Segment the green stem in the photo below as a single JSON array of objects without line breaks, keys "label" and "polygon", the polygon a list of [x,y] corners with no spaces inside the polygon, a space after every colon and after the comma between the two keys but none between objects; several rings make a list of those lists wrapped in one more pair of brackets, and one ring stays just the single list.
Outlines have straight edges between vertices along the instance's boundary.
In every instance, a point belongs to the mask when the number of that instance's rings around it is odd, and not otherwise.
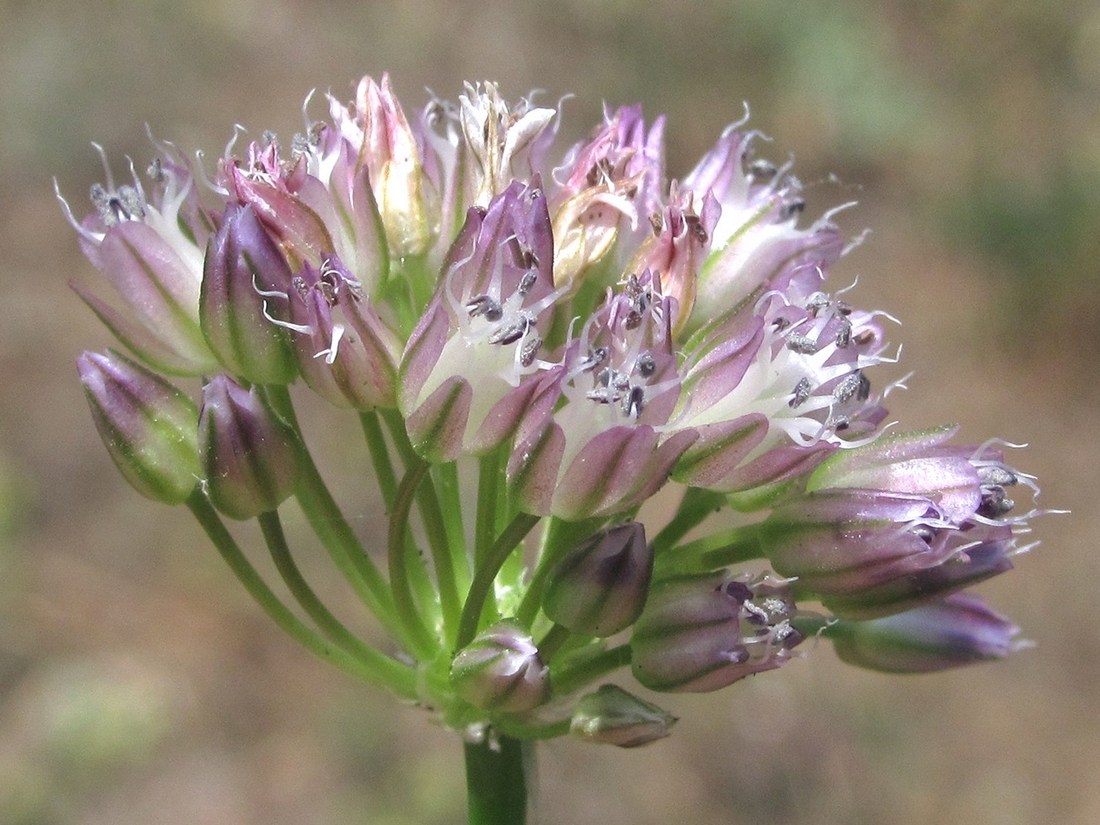
[{"label": "green stem", "polygon": [[724,505],[726,500],[723,494],[708,490],[689,487],[685,491],[680,505],[675,515],[651,542],[654,554],[661,554],[673,547],[691,530]]},{"label": "green stem", "polygon": [[456,461],[438,465],[437,489],[442,506],[447,543],[450,548],[459,592],[467,591],[470,581],[470,567],[463,518],[463,505]]},{"label": "green stem", "polygon": [[391,509],[396,497],[397,481],[390,457],[389,451],[378,418],[378,412],[360,412],[361,427],[365,437],[378,484],[388,513]]},{"label": "green stem", "polygon": [[398,488],[393,509],[389,517],[388,534],[388,567],[396,614],[401,623],[416,659],[426,660],[433,657],[437,646],[437,640],[431,635],[416,607],[407,572],[406,536],[408,527],[408,518],[417,487],[429,468],[427,464],[422,464],[407,472]]},{"label": "green stem", "polygon": [[468,799],[468,822],[472,825],[524,825],[527,820],[528,798],[528,781],[533,765],[533,744],[502,735],[477,743],[468,742],[464,744]]},{"label": "green stem", "polygon": [[[432,559],[438,589],[445,636],[448,643],[453,642],[457,629],[461,607],[451,546],[448,540],[443,512],[430,473],[422,474],[416,492],[416,498]],[[417,458],[413,468],[430,470],[430,465]]]},{"label": "green stem", "polygon": [[520,512],[500,535],[490,548],[484,559],[479,563],[462,611],[457,639],[457,649],[469,644],[476,634],[484,604],[499,570],[509,556],[538,521],[540,517]]},{"label": "green stem", "polygon": [[187,505],[211,541],[243,586],[269,617],[285,632],[312,653],[345,671],[372,684],[385,686],[405,694],[405,683],[412,690],[412,671],[399,682],[381,678],[377,672],[358,659],[326,641],[294,615],[269,588],[245,556],[212,507],[202,494],[197,491],[187,500]]},{"label": "green stem", "polygon": [[564,696],[597,679],[608,673],[630,664],[631,656],[629,645],[624,644],[583,659],[575,665],[566,664],[551,674],[554,695]]},{"label": "green stem", "polygon": [[409,668],[371,648],[347,629],[324,605],[302,575],[290,552],[277,511],[260,514],[258,520],[264,537],[277,570],[293,596],[306,613],[317,625],[324,635],[378,674],[379,682],[388,685],[404,698],[412,699],[416,697],[415,673]]},{"label": "green stem", "polygon": [[299,474],[295,495],[307,520],[337,568],[361,600],[391,634],[407,644],[408,640],[401,632],[401,625],[397,620],[390,590],[385,580],[363,548],[325,484],[305,443],[286,387],[270,385],[265,388],[273,407],[296,432],[299,448]]},{"label": "green stem", "polygon": [[552,516],[548,522],[543,538],[535,571],[517,612],[518,621],[531,628],[540,608],[547,577],[562,555],[599,529],[606,519],[593,519],[577,522],[570,522]]},{"label": "green stem", "polygon": [[544,665],[548,665],[554,655],[564,642],[568,640],[570,632],[567,628],[559,624],[555,623],[537,644],[539,658]]},{"label": "green stem", "polygon": [[656,560],[655,577],[661,578],[707,572],[731,565],[761,558],[763,554],[756,526],[746,526],[720,531],[704,538],[681,545]]},{"label": "green stem", "polygon": [[497,492],[501,470],[501,451],[494,450],[481,458],[479,463],[478,490],[476,513],[474,546],[475,550],[475,569],[479,566],[492,545],[495,533],[495,519]]}]

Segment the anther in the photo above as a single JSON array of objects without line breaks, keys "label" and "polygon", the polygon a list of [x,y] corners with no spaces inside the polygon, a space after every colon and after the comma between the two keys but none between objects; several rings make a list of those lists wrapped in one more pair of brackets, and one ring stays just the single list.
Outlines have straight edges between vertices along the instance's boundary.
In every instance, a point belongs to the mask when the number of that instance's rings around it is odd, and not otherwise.
[{"label": "anther", "polygon": [[644,400],[644,390],[642,386],[634,385],[623,399],[622,405],[623,413],[627,416],[639,417],[642,411]]},{"label": "anther", "polygon": [[985,465],[977,468],[977,472],[980,483],[984,486],[998,486],[1002,487],[1013,486],[1018,483],[1018,479],[1016,475],[1003,466],[991,465]]},{"label": "anther", "polygon": [[848,347],[851,341],[852,335],[852,324],[846,317],[838,316],[838,325],[835,336],[835,343],[837,347],[843,349]]},{"label": "anther", "polygon": [[764,181],[771,180],[778,173],[778,169],[772,162],[762,159],[758,159],[751,162],[748,167],[748,176],[755,181]]},{"label": "anther", "polygon": [[997,518],[1006,514],[1014,508],[1015,504],[1014,500],[1007,497],[1004,488],[999,486],[981,486],[981,502],[977,510],[978,514],[991,518]]},{"label": "anther", "polygon": [[114,191],[110,191],[100,184],[94,184],[90,190],[90,198],[105,226],[110,227],[115,226],[124,221],[139,220],[145,217],[145,206],[144,201],[139,192],[133,187],[124,185]]},{"label": "anther", "polygon": [[782,219],[788,219],[800,213],[804,210],[806,205],[804,200],[798,196],[785,202],[781,208],[781,213]]},{"label": "anther", "polygon": [[526,339],[521,346],[519,359],[522,367],[530,367],[543,343],[542,339],[536,334]]},{"label": "anther", "polygon": [[488,341],[491,344],[498,344],[505,345],[513,343],[521,339],[527,332],[532,323],[531,317],[521,313],[516,321],[509,325],[496,330],[489,336]]},{"label": "anther", "polygon": [[818,350],[818,345],[816,340],[809,336],[796,333],[793,333],[786,338],[786,345],[789,350],[801,354],[815,354]]},{"label": "anther", "polygon": [[648,378],[652,376],[656,369],[656,363],[652,355],[648,352],[644,352],[636,358],[635,368],[640,376],[644,378]]},{"label": "anther", "polygon": [[868,400],[871,389],[871,384],[870,380],[864,373],[860,372],[859,375],[859,385],[856,394],[856,399],[861,402]]},{"label": "anther", "polygon": [[870,329],[865,329],[855,334],[852,339],[857,346],[864,346],[872,342],[874,338],[874,331]]},{"label": "anther", "polygon": [[797,408],[809,398],[812,388],[810,380],[806,377],[802,377],[797,383],[793,391],[792,399],[788,402],[791,408]]},{"label": "anther", "polygon": [[842,403],[849,400],[860,392],[862,375],[858,370],[846,376],[833,390],[833,396],[836,401]]},{"label": "anther", "polygon": [[503,315],[503,310],[500,304],[490,296],[482,294],[475,297],[465,305],[471,318],[483,315],[490,321],[495,322],[500,320]]},{"label": "anther", "polygon": [[517,290],[520,296],[526,296],[536,283],[538,273],[536,269],[528,269],[521,278]]}]

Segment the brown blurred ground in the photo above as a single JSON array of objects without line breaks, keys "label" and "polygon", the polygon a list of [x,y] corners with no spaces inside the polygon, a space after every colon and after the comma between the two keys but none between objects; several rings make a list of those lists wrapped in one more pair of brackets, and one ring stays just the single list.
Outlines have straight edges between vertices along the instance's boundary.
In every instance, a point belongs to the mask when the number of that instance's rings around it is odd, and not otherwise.
[{"label": "brown blurred ground", "polygon": [[[875,232],[838,270],[836,285],[861,275],[854,300],[898,314],[912,391],[891,398],[897,415],[910,428],[957,420],[971,441],[995,434],[1032,444],[1016,461],[1043,479],[1043,504],[1075,511],[1035,523],[1043,546],[981,592],[1015,618],[1039,646],[998,665],[909,680],[847,669],[825,646],[781,671],[715,695],[666,701],[683,719],[671,739],[638,752],[603,750],[563,741],[541,749],[543,823],[1090,823],[1100,821],[1100,760],[1097,518],[1100,196],[1100,9],[1086,0],[1049,4],[951,0],[914,5],[904,2],[635,3],[589,0],[537,4],[442,2],[222,2],[3,0],[0,4],[0,381],[0,823],[7,825],[298,825],[404,825],[463,821],[459,744],[420,715],[325,668],[280,636],[243,594],[185,515],[138,499],[116,475],[90,424],[71,363],[78,350],[108,345],[108,336],[65,286],[69,277],[95,281],[50,193],[54,174],[75,203],[100,175],[91,140],[145,163],[144,122],[158,135],[217,156],[234,123],[288,133],[300,128],[299,101],[314,86],[346,97],[358,75],[389,71],[408,106],[424,101],[423,87],[453,98],[464,79],[497,78],[510,97],[541,87],[555,100],[566,91],[565,132],[573,138],[590,128],[602,99],[669,113],[670,173],[683,173],[748,99],[755,126],[774,136],[773,157],[794,153],[814,210],[857,197],[862,203],[842,216],[852,235],[868,224]],[[357,499],[352,466],[342,466],[345,502],[364,534],[375,528],[376,506]]]}]

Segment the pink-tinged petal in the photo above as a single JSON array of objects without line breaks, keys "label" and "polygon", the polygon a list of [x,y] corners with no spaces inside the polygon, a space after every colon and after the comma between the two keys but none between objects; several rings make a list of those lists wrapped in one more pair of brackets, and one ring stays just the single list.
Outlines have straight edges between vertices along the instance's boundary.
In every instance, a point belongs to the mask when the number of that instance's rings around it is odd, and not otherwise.
[{"label": "pink-tinged petal", "polygon": [[746,457],[766,436],[768,430],[767,419],[763,414],[755,413],[729,421],[695,427],[700,438],[683,454],[672,475],[679,482],[697,487],[716,488],[733,473]]},{"label": "pink-tinged petal", "polygon": [[442,382],[406,419],[406,426],[411,443],[418,453],[431,462],[453,462],[462,453],[463,443],[473,392],[469,382],[458,376],[454,376]]},{"label": "pink-tinged petal", "polygon": [[696,438],[694,432],[680,432],[658,446],[659,435],[652,427],[642,425],[635,427],[616,427],[600,433],[590,440],[562,473],[553,500],[553,511],[559,516],[572,520],[612,514],[629,508],[651,495],[665,483],[672,466]]},{"label": "pink-tinged petal", "polygon": [[696,364],[691,365],[684,380],[684,404],[688,411],[698,411],[700,415],[716,404],[740,384],[747,371],[760,356],[760,350],[764,340],[764,320],[760,318],[749,318],[734,334],[709,348]]},{"label": "pink-tinged petal", "polygon": [[398,406],[406,416],[416,409],[421,389],[429,377],[450,334],[450,318],[441,303],[433,301],[422,316],[407,341],[398,372]]},{"label": "pink-tinged petal", "polygon": [[467,439],[466,446],[469,451],[476,455],[489,451],[514,434],[520,422],[528,411],[539,389],[537,377],[532,376],[499,399],[481,421],[472,437]]},{"label": "pink-tinged petal", "polygon": [[520,442],[510,456],[507,468],[507,479],[520,507],[527,512],[539,515],[550,515],[554,492],[557,486],[558,473],[566,443],[565,435],[559,425],[551,421],[541,429],[533,432]]},{"label": "pink-tinged petal", "polygon": [[216,369],[217,363],[203,341],[189,353],[186,340],[166,343],[144,326],[135,322],[127,315],[110,306],[75,283],[70,282],[70,286],[114,336],[135,355],[149,366],[166,373],[178,375],[194,375]]},{"label": "pink-tinged petal", "polygon": [[728,492],[746,491],[756,487],[785,481],[809,474],[818,464],[838,449],[837,445],[825,442],[808,447],[788,445],[772,448],[743,466],[735,470],[720,481],[712,485],[712,489]]}]

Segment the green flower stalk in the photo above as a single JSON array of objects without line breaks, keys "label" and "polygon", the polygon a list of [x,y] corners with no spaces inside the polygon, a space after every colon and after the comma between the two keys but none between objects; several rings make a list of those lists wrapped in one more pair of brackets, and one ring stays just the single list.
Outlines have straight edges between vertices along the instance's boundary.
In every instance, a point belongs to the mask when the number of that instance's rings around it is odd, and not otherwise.
[{"label": "green flower stalk", "polygon": [[[239,150],[233,140],[212,174],[196,174],[172,146],[156,144],[148,178],[94,185],[91,213],[80,219],[61,201],[84,251],[122,297],[116,308],[77,285],[78,293],[136,359],[85,352],[77,361],[97,428],[122,474],[147,498],[188,506],[217,550],[266,613],[311,652],[367,683],[419,704],[463,739],[472,823],[524,823],[534,742],[570,734],[582,741],[634,747],[668,736],[675,717],[614,682],[666,693],[715,691],[800,658],[811,634],[833,641],[841,658],[860,667],[895,672],[933,671],[1016,651],[1015,628],[965,589],[1010,569],[1034,515],[1035,479],[1007,464],[1002,444],[955,445],[952,429],[887,433],[886,397],[900,385],[881,381],[878,366],[898,360],[886,337],[891,315],[855,306],[830,276],[853,243],[833,222],[841,206],[807,223],[798,179],[757,154],[759,133],[731,126],[688,174],[672,181],[665,174],[663,117],[647,123],[638,105],[609,110],[591,136],[561,153],[553,148],[561,126],[556,109],[505,101],[494,84],[467,85],[456,105],[433,99],[420,113],[401,105],[387,77],[362,79],[350,104],[328,97],[327,115],[285,144],[271,133]],[[291,497],[377,631],[367,643],[312,590],[281,527],[280,511]],[[295,409],[306,392],[348,413],[362,485],[332,495],[308,449],[314,423]],[[283,602],[222,523],[222,516],[256,525],[293,605]],[[386,516],[354,527],[340,511],[344,496],[357,507],[374,495]],[[203,376],[199,405],[161,375]],[[679,507],[649,504],[670,483],[682,488]]]}]

